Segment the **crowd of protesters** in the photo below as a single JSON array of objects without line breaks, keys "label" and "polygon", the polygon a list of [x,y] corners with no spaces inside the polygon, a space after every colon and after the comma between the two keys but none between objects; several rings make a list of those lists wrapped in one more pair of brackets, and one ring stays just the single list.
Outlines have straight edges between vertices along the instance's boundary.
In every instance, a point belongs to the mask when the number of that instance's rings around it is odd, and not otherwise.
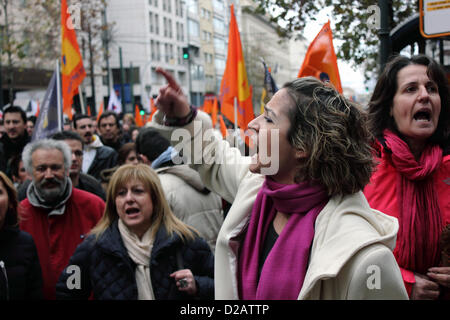
[{"label": "crowd of protesters", "polygon": [[[160,68],[156,69],[168,82],[160,90],[156,103],[158,110],[144,128],[135,127],[133,116],[104,112],[96,119],[84,114],[75,114],[69,126],[47,139],[30,142],[36,118],[28,118],[21,107],[11,106],[3,111],[3,131],[0,140],[0,300],[41,299],[157,300],[166,299],[253,299],[276,300],[314,299],[448,299],[450,295],[450,122],[450,92],[444,69],[430,58],[421,54],[410,58],[397,56],[388,63],[380,77],[367,107],[349,101],[328,84],[312,77],[300,78],[287,83],[268,102],[263,113],[247,125],[257,152],[251,157],[232,145],[215,130],[209,115],[191,105],[171,74]],[[190,139],[172,140],[173,134],[180,128],[189,134]]]}]

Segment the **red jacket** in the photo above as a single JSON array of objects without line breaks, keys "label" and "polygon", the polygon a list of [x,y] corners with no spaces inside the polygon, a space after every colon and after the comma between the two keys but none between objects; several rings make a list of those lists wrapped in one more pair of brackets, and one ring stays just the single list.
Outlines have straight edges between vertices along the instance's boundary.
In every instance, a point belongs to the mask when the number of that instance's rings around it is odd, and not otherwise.
[{"label": "red jacket", "polygon": [[64,214],[48,216],[48,211],[42,208],[33,207],[26,198],[21,203],[22,212],[20,224],[20,229],[30,233],[35,241],[41,266],[44,285],[44,297],[47,299],[54,299],[56,284],[61,273],[68,263],[77,246],[81,243],[85,236],[97,223],[103,214],[105,204],[103,200],[97,196],[79,189],[73,188],[72,193],[67,202]]},{"label": "red jacket", "polygon": [[[372,176],[369,184],[364,188],[364,193],[371,207],[389,215],[397,218],[399,210],[397,200],[396,185],[397,187],[397,171],[391,164],[389,155],[382,146],[378,144],[379,149],[381,153],[381,158],[376,158],[379,162],[375,172]],[[435,184],[435,189],[437,193],[444,226],[450,223],[450,155],[444,155],[440,166],[433,175],[433,179]],[[400,268],[406,288],[410,295],[412,286],[415,282],[414,271]]]}]

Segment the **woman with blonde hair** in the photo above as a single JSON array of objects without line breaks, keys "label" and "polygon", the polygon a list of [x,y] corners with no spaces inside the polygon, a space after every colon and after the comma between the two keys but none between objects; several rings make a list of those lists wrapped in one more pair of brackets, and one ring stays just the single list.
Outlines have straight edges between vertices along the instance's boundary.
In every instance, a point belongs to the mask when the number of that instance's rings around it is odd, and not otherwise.
[{"label": "woman with blonde hair", "polygon": [[196,231],[186,225],[176,218],[167,203],[157,174],[145,164],[121,166],[113,175],[108,188],[105,212],[102,218],[86,240],[79,246],[69,262],[68,269],[72,265],[80,266],[81,286],[73,288],[68,281],[72,271],[67,269],[63,272],[57,285],[57,297],[61,299],[87,299],[93,293],[94,298],[100,300],[134,300],[187,299],[191,298],[209,299],[213,298],[213,256],[206,242],[197,236]]}]

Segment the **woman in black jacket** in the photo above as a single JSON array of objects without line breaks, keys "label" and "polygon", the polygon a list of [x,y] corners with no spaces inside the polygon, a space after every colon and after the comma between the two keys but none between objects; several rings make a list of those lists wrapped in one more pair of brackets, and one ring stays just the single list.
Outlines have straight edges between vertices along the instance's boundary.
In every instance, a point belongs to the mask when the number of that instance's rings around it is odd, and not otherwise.
[{"label": "woman in black jacket", "polygon": [[157,174],[149,167],[143,164],[122,166],[114,173],[108,186],[105,212],[102,218],[91,234],[76,250],[60,277],[56,290],[56,296],[60,299],[88,299],[92,293],[95,300],[114,300],[209,299],[214,299],[214,258],[209,246],[203,239],[199,238],[194,230],[177,219],[168,206]]},{"label": "woman in black jacket", "polygon": [[32,237],[27,233],[19,230],[18,225],[18,217],[17,213],[18,207],[17,194],[13,184],[3,172],[0,172],[0,300],[42,299],[42,275],[36,248]]}]

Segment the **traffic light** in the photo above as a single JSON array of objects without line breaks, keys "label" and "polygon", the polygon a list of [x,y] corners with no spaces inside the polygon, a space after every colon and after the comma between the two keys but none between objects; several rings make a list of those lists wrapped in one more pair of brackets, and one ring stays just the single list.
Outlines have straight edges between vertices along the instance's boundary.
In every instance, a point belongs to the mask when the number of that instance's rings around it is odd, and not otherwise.
[{"label": "traffic light", "polygon": [[183,59],[188,60],[189,58],[189,47],[183,47],[182,49],[183,55]]},{"label": "traffic light", "polygon": [[144,110],[140,110],[140,112],[139,112],[141,116],[145,115],[145,111]]}]

